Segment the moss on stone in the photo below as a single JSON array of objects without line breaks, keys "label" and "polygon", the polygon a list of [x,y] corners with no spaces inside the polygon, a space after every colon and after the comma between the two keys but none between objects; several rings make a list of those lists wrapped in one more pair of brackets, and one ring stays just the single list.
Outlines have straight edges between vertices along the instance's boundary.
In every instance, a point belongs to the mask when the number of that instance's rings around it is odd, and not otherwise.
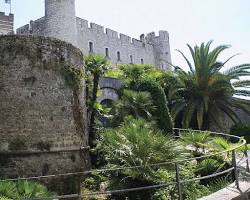
[{"label": "moss on stone", "polygon": [[73,89],[77,89],[77,90],[81,88],[82,86],[82,80],[84,79],[84,75],[83,70],[79,69],[66,65],[65,65],[61,67],[60,70],[61,73],[64,77],[66,85],[67,85]]},{"label": "moss on stone", "polygon": [[9,145],[9,150],[14,151],[20,151],[24,150],[23,151],[28,149],[28,148],[23,139],[19,138],[16,138],[16,139],[10,142]]},{"label": "moss on stone", "polygon": [[[68,64],[65,61],[63,54],[65,49],[69,49],[83,58],[82,53],[77,49],[70,44],[59,40],[46,38],[42,37],[24,36],[0,36],[0,59],[0,66],[6,65],[8,66],[9,61],[16,58],[20,55],[26,57],[32,65],[34,67],[38,67],[43,66],[43,69],[47,70],[51,70],[59,72],[64,76],[65,82],[70,88],[75,89],[80,89],[82,86],[82,81],[84,78],[84,72],[83,70]],[[59,61],[51,63],[49,60],[45,60],[43,55],[42,46],[46,44],[50,44],[50,49],[47,45],[47,51],[56,55],[58,55]],[[8,51],[8,57],[4,57]],[[23,80],[26,82],[29,80]]]}]

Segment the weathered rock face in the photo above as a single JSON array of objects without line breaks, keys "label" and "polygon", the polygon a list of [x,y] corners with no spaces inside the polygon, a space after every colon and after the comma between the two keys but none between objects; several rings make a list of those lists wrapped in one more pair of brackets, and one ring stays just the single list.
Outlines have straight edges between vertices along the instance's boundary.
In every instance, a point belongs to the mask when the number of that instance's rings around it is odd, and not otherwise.
[{"label": "weathered rock face", "polygon": [[84,150],[88,145],[86,106],[85,107],[84,81],[81,79],[84,73],[83,60],[82,52],[71,45],[60,41],[41,37],[5,36],[0,36],[0,176],[5,177],[32,176],[81,171],[85,169],[89,166],[89,156],[87,150]]}]

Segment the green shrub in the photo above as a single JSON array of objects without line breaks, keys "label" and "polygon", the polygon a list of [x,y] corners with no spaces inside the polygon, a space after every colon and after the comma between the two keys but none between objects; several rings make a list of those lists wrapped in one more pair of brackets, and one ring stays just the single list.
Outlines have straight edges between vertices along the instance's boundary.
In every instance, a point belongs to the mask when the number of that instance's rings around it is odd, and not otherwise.
[{"label": "green shrub", "polygon": [[146,91],[150,93],[152,97],[153,103],[155,107],[154,112],[153,110],[152,114],[154,118],[157,122],[159,128],[166,132],[171,133],[173,132],[173,127],[174,127],[172,118],[169,111],[165,94],[162,88],[156,83],[152,81],[148,80],[142,80],[137,83],[133,85],[131,85],[131,88],[138,91]]},{"label": "green shrub", "polygon": [[136,118],[140,118],[139,117],[143,118],[147,120],[151,120],[152,122],[152,115],[154,108],[153,102],[151,96],[152,95],[148,92],[138,92],[130,90],[123,90],[123,94],[121,98],[121,99],[116,102],[115,102],[114,106],[112,110],[114,114],[112,122],[112,125],[115,126],[120,125],[124,120],[124,118],[130,115]]},{"label": "green shrub", "polygon": [[191,145],[193,149],[192,149],[194,156],[201,156],[203,152],[204,154],[205,148],[206,147],[207,147],[209,143],[212,139],[209,132],[199,132],[190,130],[181,134],[180,139],[187,145]]},{"label": "green shrub", "polygon": [[113,129],[107,129],[102,135],[102,139],[98,149],[105,153],[104,154],[109,163],[120,165],[128,166],[141,165],[145,166],[149,164],[163,162],[167,160],[176,159],[184,156],[184,149],[181,144],[169,135],[163,135],[161,131],[157,130],[154,124],[148,122],[141,118],[135,119],[129,116],[125,121],[119,128]]},{"label": "green shrub", "polygon": [[[105,180],[106,189],[111,190],[140,187],[150,185],[158,184],[175,181],[175,169],[172,163],[164,166],[154,167],[148,165],[158,163],[189,157],[190,154],[188,154],[183,146],[176,139],[169,135],[165,135],[155,127],[157,127],[154,123],[150,123],[143,119],[139,118],[135,119],[129,116],[120,127],[106,130],[101,134],[101,138],[98,144],[97,151],[102,152],[98,154],[104,155],[104,156],[108,165],[103,168],[114,167],[124,167],[143,166],[139,169],[128,169],[116,172],[112,172],[107,175],[108,184]],[[157,189],[141,191],[129,192],[113,195],[111,199],[117,199],[121,200],[130,199],[146,200],[157,199],[164,199],[176,193],[174,185],[168,188],[169,192],[164,190],[164,195]],[[181,168],[181,176],[189,178],[194,177],[194,170],[192,170],[184,164]],[[86,186],[90,182],[99,186],[95,187],[87,187],[93,191],[100,187],[100,177],[91,176],[95,179],[88,179]],[[185,196],[187,196],[187,190],[184,190]],[[184,187],[190,187],[189,183]]]},{"label": "green shrub", "polygon": [[198,163],[196,170],[196,173],[202,176],[205,176],[210,175],[216,172],[218,172],[225,166],[225,162],[222,162],[224,161],[217,159],[219,160],[212,158],[207,158]]},{"label": "green shrub", "polygon": [[44,197],[51,197],[56,195],[48,191],[46,187],[38,183],[32,181],[20,180],[16,182],[7,181],[5,182],[0,182],[0,197],[1,197],[12,200],[20,200],[29,198]]},{"label": "green shrub", "polygon": [[246,143],[250,143],[250,125],[249,123],[247,124],[237,124],[232,127],[230,131],[230,134],[235,135],[240,137],[244,137],[244,139],[248,142]]}]

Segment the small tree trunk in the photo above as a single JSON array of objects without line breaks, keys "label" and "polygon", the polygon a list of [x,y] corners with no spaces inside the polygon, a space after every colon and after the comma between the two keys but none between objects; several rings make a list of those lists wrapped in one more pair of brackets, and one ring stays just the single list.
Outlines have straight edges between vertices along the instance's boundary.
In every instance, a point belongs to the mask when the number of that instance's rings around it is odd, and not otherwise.
[{"label": "small tree trunk", "polygon": [[94,142],[96,138],[95,131],[94,129],[95,123],[96,109],[94,107],[95,103],[96,103],[98,87],[99,80],[99,76],[98,74],[94,74],[93,83],[93,89],[91,102],[90,111],[91,109],[90,114],[89,131],[89,143],[91,148],[95,147],[94,146]]}]

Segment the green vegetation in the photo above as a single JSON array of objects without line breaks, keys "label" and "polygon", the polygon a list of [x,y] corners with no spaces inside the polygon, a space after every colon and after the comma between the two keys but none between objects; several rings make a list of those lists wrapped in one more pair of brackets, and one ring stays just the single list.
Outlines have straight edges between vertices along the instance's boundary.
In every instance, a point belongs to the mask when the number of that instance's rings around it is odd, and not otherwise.
[{"label": "green vegetation", "polygon": [[245,123],[246,124],[241,123],[239,124],[237,124],[232,127],[230,131],[230,134],[242,137],[244,137],[245,140],[246,138],[247,143],[250,143],[250,124],[248,123],[249,124]]},{"label": "green vegetation", "polygon": [[235,95],[240,96],[250,96],[249,90],[243,88],[250,87],[250,81],[244,81],[240,78],[250,75],[250,64],[244,64],[236,66],[230,68],[226,68],[226,64],[233,56],[223,62],[218,61],[218,57],[224,50],[229,48],[229,46],[221,45],[210,51],[210,46],[212,42],[208,42],[207,44],[202,43],[201,46],[196,46],[193,48],[189,45],[188,45],[193,61],[193,65],[182,52],[180,52],[183,56],[187,63],[190,71],[186,72],[179,67],[175,67],[175,72],[178,76],[179,84],[174,85],[170,100],[171,108],[171,113],[174,119],[180,118],[182,127],[187,128],[191,127],[206,130],[210,128],[211,123],[217,124],[218,128],[223,129],[222,125],[224,115],[226,115],[235,123],[239,122],[239,119],[233,108],[238,108],[248,112],[249,114],[249,102],[243,101],[235,97]]},{"label": "green vegetation", "polygon": [[48,197],[52,197],[57,195],[56,194],[49,192],[46,187],[38,183],[31,181],[26,181],[20,180],[16,182],[6,181],[8,182],[0,182],[0,199],[3,200],[18,200],[36,198],[41,197],[39,198],[45,197],[52,200],[53,199]]},{"label": "green vegetation", "polygon": [[[98,156],[98,168],[116,168],[125,167],[128,169],[93,174],[86,179],[83,184],[84,186],[83,191],[87,192],[104,190],[116,190],[120,189],[133,188],[172,182],[176,182],[175,171],[175,165],[173,161],[180,160],[186,158],[193,158],[191,161],[179,162],[180,175],[183,180],[186,180],[201,176],[205,176],[225,170],[231,166],[231,159],[228,158],[228,153],[217,155],[207,158],[198,158],[197,156],[207,155],[230,149],[242,143],[233,144],[221,137],[214,137],[208,132],[195,132],[191,130],[183,133],[179,140],[170,135],[165,133],[158,128],[157,123],[151,120],[151,122],[139,117],[135,118],[129,115],[119,127],[103,129],[100,134],[95,151]],[[184,199],[195,199],[220,189],[229,183],[229,178],[233,175],[229,173],[218,177],[202,180],[198,182],[191,182],[182,184],[182,194]],[[178,197],[175,185],[171,185],[164,188],[121,193],[93,198],[94,199],[140,199],[146,200],[157,199],[177,199]],[[170,161],[169,163],[157,166],[152,166],[152,164],[167,162],[165,161]],[[219,183],[223,183],[220,188]],[[139,169],[135,166],[141,166]]]},{"label": "green vegetation", "polygon": [[106,129],[102,134],[103,139],[101,140],[101,144],[99,144],[98,150],[100,150],[110,164],[120,166],[136,166],[138,165],[146,167],[151,164],[163,162],[167,160],[172,160],[180,158],[184,158],[187,154],[182,146],[179,142],[169,135],[163,133],[162,131],[158,130],[155,124],[150,123],[141,118],[135,119],[132,117],[127,117],[120,127],[113,129]]},{"label": "green vegetation", "polygon": [[[130,90],[138,92],[146,92],[150,93],[152,100],[153,105],[150,113],[148,114],[152,115],[152,120],[156,120],[159,128],[163,130],[164,132],[168,133],[172,133],[173,126],[173,121],[171,116],[167,105],[168,103],[165,95],[164,90],[159,83],[158,79],[165,73],[149,65],[121,65],[119,69],[119,73],[119,78],[124,81],[126,90]],[[123,91],[121,91],[121,96],[123,96]],[[116,72],[118,69],[115,69]],[[141,104],[143,103],[145,102],[141,102]]]},{"label": "green vegetation", "polygon": [[89,143],[92,148],[94,147],[94,142],[96,138],[95,133],[94,126],[95,128],[95,119],[97,111],[95,107],[96,102],[97,98],[98,89],[98,85],[100,77],[101,76],[108,70],[109,66],[108,60],[103,56],[101,55],[96,55],[92,54],[85,58],[85,63],[87,79],[86,82],[87,83],[86,90],[86,95],[88,103],[89,129]]},{"label": "green vegetation", "polygon": [[168,133],[172,133],[173,129],[173,123],[171,115],[170,115],[165,94],[163,89],[156,83],[155,83],[151,80],[143,80],[138,82],[138,85],[134,86],[135,88],[135,90],[142,91],[146,91],[150,92],[151,95],[153,100],[153,103],[156,108],[152,114],[153,114],[153,118],[157,121],[159,128],[163,130]]},{"label": "green vegetation", "polygon": [[130,90],[128,90],[124,89],[122,97],[121,95],[121,99],[116,102],[115,102],[113,110],[114,113],[113,122],[112,124],[117,126],[123,122],[125,117],[129,115],[131,115],[137,118],[143,118],[148,120],[152,120],[152,114],[155,108],[153,104],[152,98],[150,93],[146,92],[137,92]]},{"label": "green vegetation", "polygon": [[66,65],[64,65],[60,67],[60,72],[63,76],[65,80],[65,83],[70,87],[75,90],[77,90],[81,88],[82,86],[82,82],[84,79],[84,74],[83,70],[73,67]]},{"label": "green vegetation", "polygon": [[[184,163],[179,162],[180,176],[185,180],[220,172],[225,170],[232,166],[231,159],[231,153],[227,152],[207,158],[198,158],[223,151],[229,151],[243,142],[241,140],[236,144],[222,137],[213,137],[208,130],[204,132],[190,130],[182,133],[179,139],[173,137],[174,118],[175,126],[180,127],[209,130],[211,124],[220,125],[223,115],[227,115],[235,122],[239,121],[232,108],[239,108],[247,112],[249,102],[238,99],[233,95],[248,95],[247,91],[237,89],[243,86],[248,87],[249,81],[240,81],[240,77],[249,75],[250,65],[246,64],[231,68],[223,71],[224,66],[231,58],[224,62],[217,61],[219,54],[229,46],[220,46],[210,51],[211,42],[192,49],[188,44],[193,57],[194,67],[181,52],[191,69],[187,73],[176,66],[173,72],[166,72],[149,65],[122,65],[113,70],[105,71],[105,76],[122,79],[124,86],[119,92],[120,100],[109,106],[109,122],[104,129],[101,123],[95,130],[97,135],[95,143],[98,145],[93,150],[97,160],[95,167],[100,168],[111,168],[127,167],[127,169],[93,174],[85,179],[83,191],[87,192],[96,191],[115,190],[140,187],[177,181],[174,160],[179,160],[183,158],[194,158]],[[196,199],[216,191],[227,185],[231,181],[232,173],[220,175],[220,176],[199,181],[182,184],[183,199]],[[176,185],[171,185],[164,188],[114,194],[105,196],[94,197],[91,199],[120,199],[142,200],[163,199],[178,199]],[[151,166],[151,164],[166,162],[171,161],[167,164],[158,166]],[[132,168],[136,166],[142,166],[139,168]],[[246,150],[242,147],[241,151]]]}]

